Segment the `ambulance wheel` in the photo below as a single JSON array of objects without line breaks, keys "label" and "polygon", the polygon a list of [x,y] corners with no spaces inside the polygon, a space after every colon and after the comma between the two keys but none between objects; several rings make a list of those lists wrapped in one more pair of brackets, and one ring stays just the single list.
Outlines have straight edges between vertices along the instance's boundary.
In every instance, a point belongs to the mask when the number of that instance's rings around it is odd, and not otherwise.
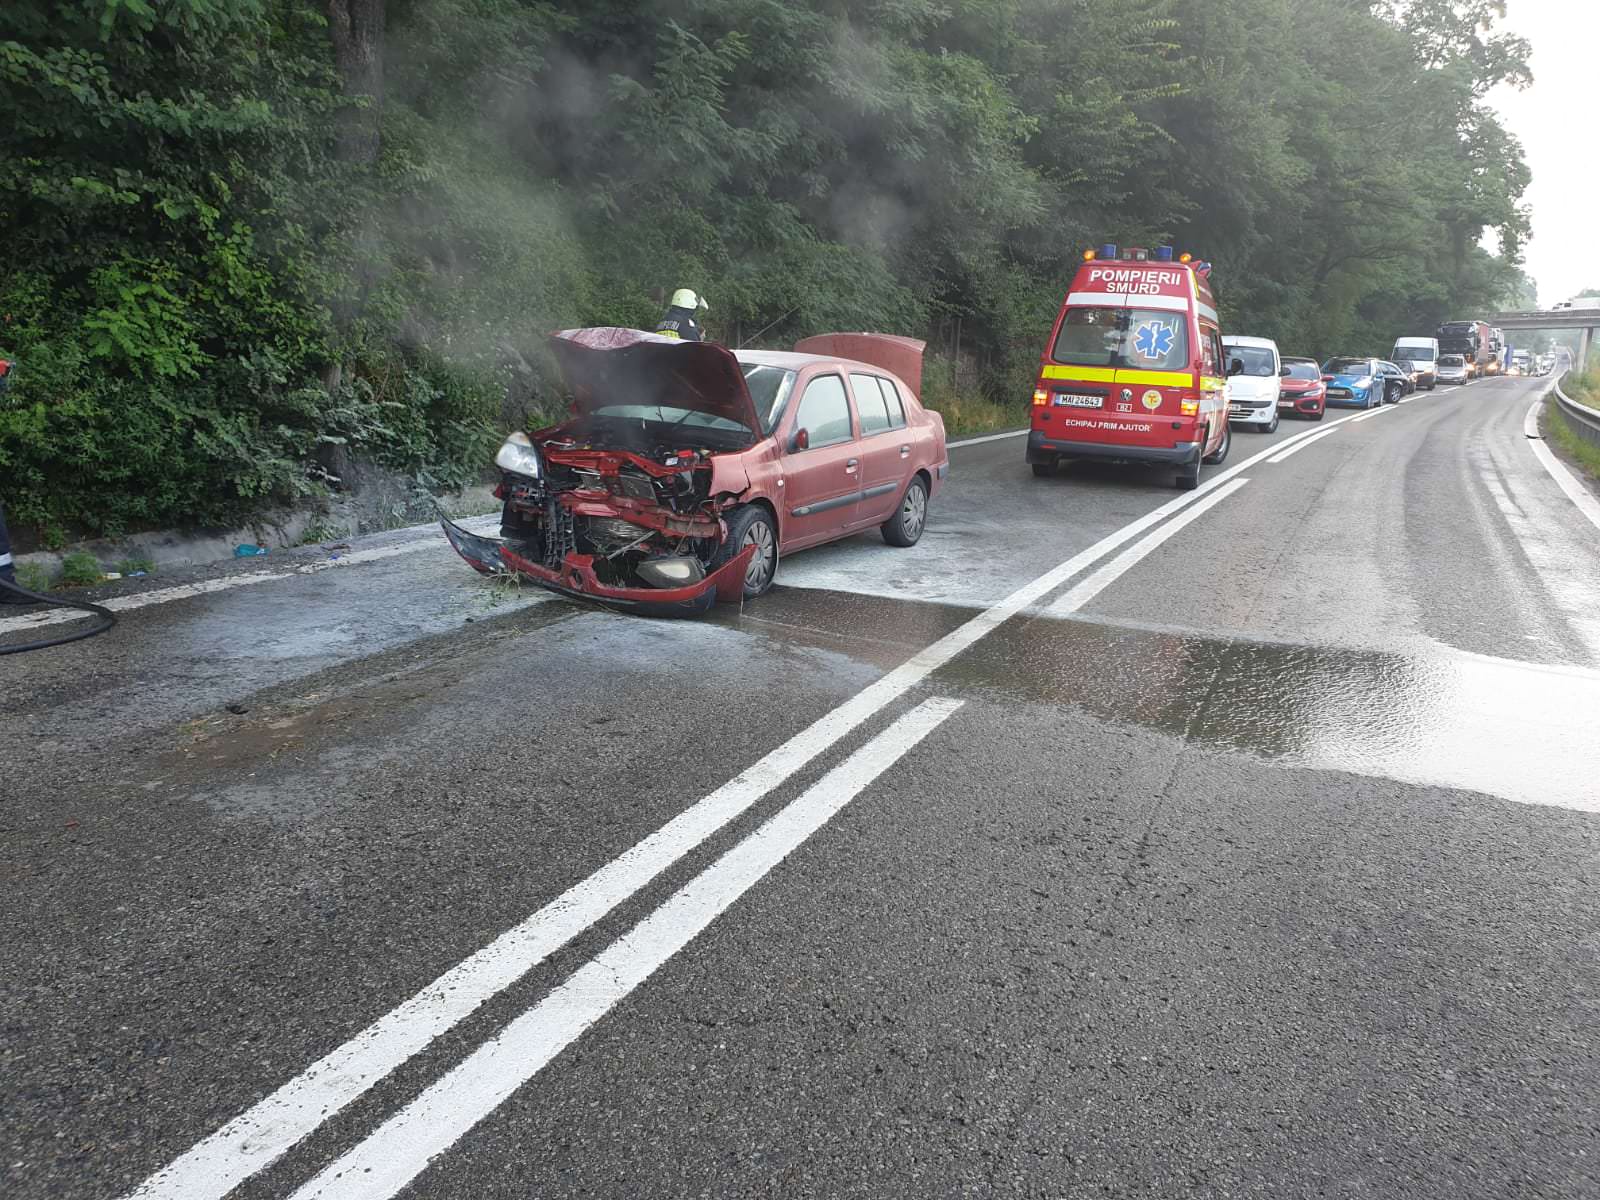
[{"label": "ambulance wheel", "polygon": [[1223,435],[1222,440],[1215,452],[1205,457],[1204,462],[1211,464],[1220,464],[1225,460],[1231,448],[1231,425],[1225,424],[1223,428]]},{"label": "ambulance wheel", "polygon": [[1057,465],[1054,460],[1049,462],[1035,462],[1031,464],[1033,476],[1042,478],[1055,476]]}]

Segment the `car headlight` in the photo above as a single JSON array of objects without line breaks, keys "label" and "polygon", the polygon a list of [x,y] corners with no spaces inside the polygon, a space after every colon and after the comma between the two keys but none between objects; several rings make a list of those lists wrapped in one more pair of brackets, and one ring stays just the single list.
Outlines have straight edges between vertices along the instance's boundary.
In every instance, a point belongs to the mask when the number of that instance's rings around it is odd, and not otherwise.
[{"label": "car headlight", "polygon": [[495,464],[505,471],[537,479],[542,478],[543,471],[541,455],[524,432],[514,432],[505,441],[495,456]]},{"label": "car headlight", "polygon": [[1354,386],[1364,389],[1370,387],[1374,381],[1372,376],[1362,377],[1356,380]]}]

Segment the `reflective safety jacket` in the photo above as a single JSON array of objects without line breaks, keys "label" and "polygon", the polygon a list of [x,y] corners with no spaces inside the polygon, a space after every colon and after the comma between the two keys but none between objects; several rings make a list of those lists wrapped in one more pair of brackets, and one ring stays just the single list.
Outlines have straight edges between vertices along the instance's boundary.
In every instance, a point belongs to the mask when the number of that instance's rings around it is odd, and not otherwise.
[{"label": "reflective safety jacket", "polygon": [[670,307],[654,331],[663,336],[677,338],[690,341],[703,341],[702,331],[695,318],[694,310],[681,307]]}]

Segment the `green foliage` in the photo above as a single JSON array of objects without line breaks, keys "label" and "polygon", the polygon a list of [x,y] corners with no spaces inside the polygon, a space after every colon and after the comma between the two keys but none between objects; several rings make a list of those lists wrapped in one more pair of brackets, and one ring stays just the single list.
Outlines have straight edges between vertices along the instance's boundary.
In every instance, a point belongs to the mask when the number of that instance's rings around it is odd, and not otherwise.
[{"label": "green foliage", "polygon": [[16,581],[24,588],[37,593],[48,593],[51,583],[50,577],[47,571],[36,564],[26,563],[17,565],[15,573]]},{"label": "green foliage", "polygon": [[135,556],[122,559],[116,566],[115,570],[125,576],[141,574],[150,575],[155,573],[155,564],[149,557]]},{"label": "green foliage", "polygon": [[100,581],[103,572],[100,565],[93,555],[80,551],[65,556],[61,563],[59,582],[67,586],[90,586]]},{"label": "green foliage", "polygon": [[506,424],[538,424],[564,409],[542,333],[582,324],[652,325],[671,289],[690,285],[710,298],[709,331],[724,341],[780,346],[827,328],[884,329],[928,338],[927,392],[957,431],[1020,417],[1043,337],[1085,244],[1176,242],[1211,261],[1228,329],[1274,337],[1291,353],[1370,352],[1516,296],[1528,223],[1522,150],[1483,102],[1492,86],[1527,83],[1527,44],[1502,32],[1498,0],[1073,0],[892,0],[847,6],[834,0],[391,0],[373,52],[383,61],[377,161],[347,156],[337,131],[350,112],[319,0],[12,0],[0,9],[0,213],[10,270],[0,281],[0,354],[22,363],[0,406],[0,487],[14,519],[57,541],[71,531],[240,522],[262,506],[338,486],[352,457],[378,462],[435,489],[474,481]]}]

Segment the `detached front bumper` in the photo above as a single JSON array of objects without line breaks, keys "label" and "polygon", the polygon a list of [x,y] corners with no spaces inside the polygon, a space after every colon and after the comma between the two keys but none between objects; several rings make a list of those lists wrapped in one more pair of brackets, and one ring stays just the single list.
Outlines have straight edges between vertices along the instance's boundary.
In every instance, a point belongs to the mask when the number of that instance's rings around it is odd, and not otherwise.
[{"label": "detached front bumper", "polygon": [[1027,463],[1051,463],[1061,457],[1093,458],[1105,460],[1185,466],[1198,461],[1200,456],[1200,442],[1180,442],[1171,447],[1160,447],[1060,440],[1048,438],[1038,429],[1029,432],[1026,456]]},{"label": "detached front bumper", "polygon": [[748,546],[715,571],[695,584],[673,589],[616,587],[602,583],[594,574],[593,556],[569,552],[558,572],[524,557],[504,541],[473,534],[446,518],[440,520],[452,548],[474,569],[486,575],[502,574],[519,576],[557,593],[648,616],[687,616],[703,614],[716,602],[734,603],[742,601],[745,575],[756,547]]}]

